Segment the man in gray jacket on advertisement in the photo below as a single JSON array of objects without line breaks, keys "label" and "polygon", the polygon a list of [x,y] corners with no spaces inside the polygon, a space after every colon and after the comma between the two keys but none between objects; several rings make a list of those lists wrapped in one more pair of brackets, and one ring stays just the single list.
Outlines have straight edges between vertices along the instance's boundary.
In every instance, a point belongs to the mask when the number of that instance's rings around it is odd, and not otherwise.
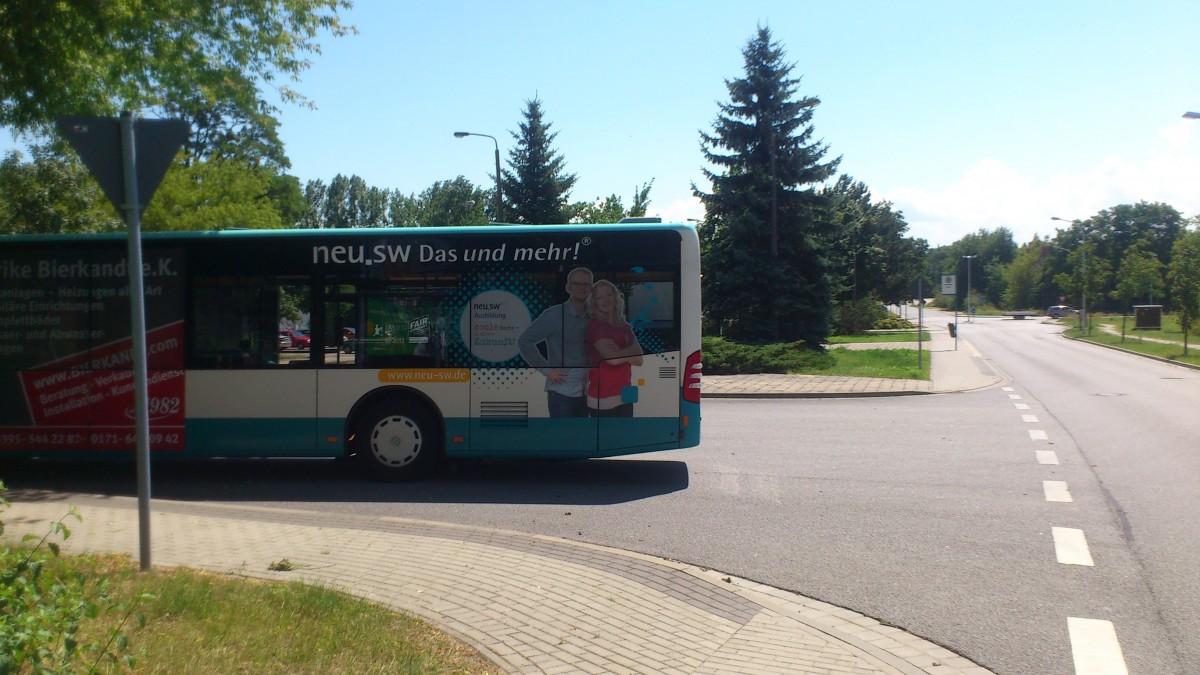
[{"label": "man in gray jacket on advertisement", "polygon": [[[588,268],[579,267],[570,271],[567,276],[566,290],[569,297],[564,303],[547,308],[518,338],[518,348],[524,360],[545,375],[548,408],[550,417],[582,417],[587,415],[586,392],[588,373],[586,332],[589,321],[586,311],[586,301],[593,283],[593,274]],[[544,344],[545,356],[537,347]]]}]

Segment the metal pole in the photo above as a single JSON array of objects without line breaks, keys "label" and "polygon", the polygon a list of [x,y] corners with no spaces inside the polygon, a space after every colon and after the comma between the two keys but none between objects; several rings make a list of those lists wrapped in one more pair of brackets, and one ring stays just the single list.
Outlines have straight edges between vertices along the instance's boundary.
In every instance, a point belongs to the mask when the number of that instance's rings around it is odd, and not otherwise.
[{"label": "metal pole", "polygon": [[968,314],[967,322],[973,322],[973,315],[971,309],[971,261],[978,255],[971,255],[967,256],[961,256],[968,261],[968,281],[967,306],[967,316]]},{"label": "metal pole", "polygon": [[139,517],[140,567],[144,572],[151,567],[150,543],[150,478],[148,400],[148,379],[143,268],[140,234],[140,206],[137,184],[136,155],[133,113],[126,111],[121,114],[120,121],[126,218],[128,227],[128,269],[131,309],[131,343],[133,354],[137,473]]},{"label": "metal pole", "polygon": [[1082,255],[1082,260],[1081,264],[1082,272],[1082,300],[1080,318],[1081,316],[1081,325],[1080,329],[1086,336],[1087,332],[1087,288],[1088,284],[1086,267],[1087,251],[1085,241],[1085,245],[1081,247]]},{"label": "metal pole", "polygon": [[495,148],[495,178],[496,182],[495,201],[496,202],[493,222],[504,222],[502,211],[501,176],[500,151],[498,141],[494,136],[473,132],[457,131],[452,134],[457,138],[464,138],[468,136],[474,136],[485,137],[493,140]]},{"label": "metal pole", "polygon": [[501,173],[500,152],[497,139],[493,138],[495,146],[496,196],[496,218],[497,222],[505,222],[502,212],[501,179]]},{"label": "metal pole", "polygon": [[[923,313],[919,308],[918,315],[918,333],[917,337],[918,345],[918,370],[921,371],[923,363],[922,358],[922,335],[923,327],[922,323]],[[923,279],[918,277],[918,299],[923,298]]]}]

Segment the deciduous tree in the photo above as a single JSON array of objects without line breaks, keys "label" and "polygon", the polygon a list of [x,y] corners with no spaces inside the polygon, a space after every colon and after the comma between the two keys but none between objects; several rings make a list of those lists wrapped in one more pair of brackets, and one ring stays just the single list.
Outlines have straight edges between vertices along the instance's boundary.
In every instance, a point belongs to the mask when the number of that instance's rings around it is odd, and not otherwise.
[{"label": "deciduous tree", "polygon": [[284,227],[279,211],[269,195],[272,183],[272,172],[265,168],[255,168],[234,160],[193,161],[189,166],[178,163],[167,173],[142,217],[142,227],[146,230],[195,231],[237,228],[256,229],[276,229]]},{"label": "deciduous tree", "polygon": [[1013,261],[1002,268],[1005,279],[1004,290],[1001,296],[1001,304],[1003,308],[1013,310],[1030,309],[1038,304],[1040,290],[1044,277],[1044,243],[1035,235],[1034,239],[1020,248]]},{"label": "deciduous tree", "polygon": [[928,245],[924,240],[906,237],[907,225],[902,214],[894,210],[890,202],[873,200],[868,186],[843,174],[833,186],[822,191],[827,200],[835,236],[830,256],[832,268],[840,284],[838,303],[871,296],[890,303],[898,303],[907,298],[909,286],[923,273]]},{"label": "deciduous tree", "polygon": [[489,223],[485,209],[490,203],[491,192],[481,189],[461,175],[453,180],[437,182],[418,196],[416,202],[419,226],[483,226]]},{"label": "deciduous tree", "polygon": [[1177,237],[1172,249],[1172,258],[1168,268],[1168,279],[1172,296],[1172,300],[1184,338],[1184,356],[1188,351],[1188,338],[1200,322],[1200,232],[1190,231]]},{"label": "deciduous tree", "polygon": [[1127,311],[1128,307],[1136,298],[1143,297],[1148,298],[1152,303],[1155,293],[1161,297],[1163,286],[1163,265],[1155,254],[1148,249],[1144,241],[1137,241],[1125,252],[1116,275],[1116,287],[1112,295],[1120,304],[1123,312]]},{"label": "deciduous tree", "polygon": [[284,102],[307,103],[305,98],[289,87],[310,64],[306,55],[321,53],[316,38],[323,30],[339,37],[355,30],[342,23],[337,12],[350,8],[349,0],[213,0],[193,3],[170,0],[25,0],[4,3],[0,13],[0,82],[0,123],[23,133],[47,130],[57,114],[69,113],[113,115],[122,110],[140,111],[193,100],[200,92],[208,101],[235,106],[248,118],[276,108],[262,93],[265,88],[277,93]]},{"label": "deciduous tree", "polygon": [[614,223],[626,217],[641,217],[645,215],[650,202],[649,195],[653,180],[635,190],[631,206],[627,210],[620,197],[614,194],[602,199],[598,199],[593,202],[580,202],[572,205],[570,222],[579,223]]},{"label": "deciduous tree", "polygon": [[25,162],[20,152],[10,151],[0,163],[0,234],[54,234],[84,232],[108,232],[122,230],[123,223],[85,167],[73,156],[56,153],[45,147],[34,147],[32,162]]}]

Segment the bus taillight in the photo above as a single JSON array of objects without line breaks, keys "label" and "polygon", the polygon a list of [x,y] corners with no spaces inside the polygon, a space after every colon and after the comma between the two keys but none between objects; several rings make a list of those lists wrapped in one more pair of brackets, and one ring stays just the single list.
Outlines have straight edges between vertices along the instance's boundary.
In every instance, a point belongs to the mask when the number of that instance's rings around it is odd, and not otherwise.
[{"label": "bus taillight", "polygon": [[699,404],[701,395],[702,356],[700,351],[696,351],[689,355],[686,361],[683,386],[683,400],[693,403]]}]

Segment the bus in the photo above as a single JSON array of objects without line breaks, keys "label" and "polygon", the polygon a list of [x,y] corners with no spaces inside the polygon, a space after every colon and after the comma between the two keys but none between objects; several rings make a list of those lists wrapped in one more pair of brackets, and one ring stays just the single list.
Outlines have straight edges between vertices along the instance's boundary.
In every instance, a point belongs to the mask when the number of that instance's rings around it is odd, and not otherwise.
[{"label": "bus", "polygon": [[[352,458],[380,476],[419,476],[444,458],[596,458],[696,446],[700,435],[700,271],[697,233],[689,224],[635,224],[287,230],[146,233],[142,238],[151,452],[153,458]],[[0,237],[0,457],[103,457],[128,455],[136,446],[126,235],[87,235],[16,235]],[[629,365],[622,370],[577,341],[593,324],[574,314],[573,330],[551,330],[531,349],[527,330],[564,314],[570,283],[607,284],[606,296],[617,297],[638,355],[612,359]],[[565,415],[551,410],[559,372],[570,374],[593,408]]]}]

